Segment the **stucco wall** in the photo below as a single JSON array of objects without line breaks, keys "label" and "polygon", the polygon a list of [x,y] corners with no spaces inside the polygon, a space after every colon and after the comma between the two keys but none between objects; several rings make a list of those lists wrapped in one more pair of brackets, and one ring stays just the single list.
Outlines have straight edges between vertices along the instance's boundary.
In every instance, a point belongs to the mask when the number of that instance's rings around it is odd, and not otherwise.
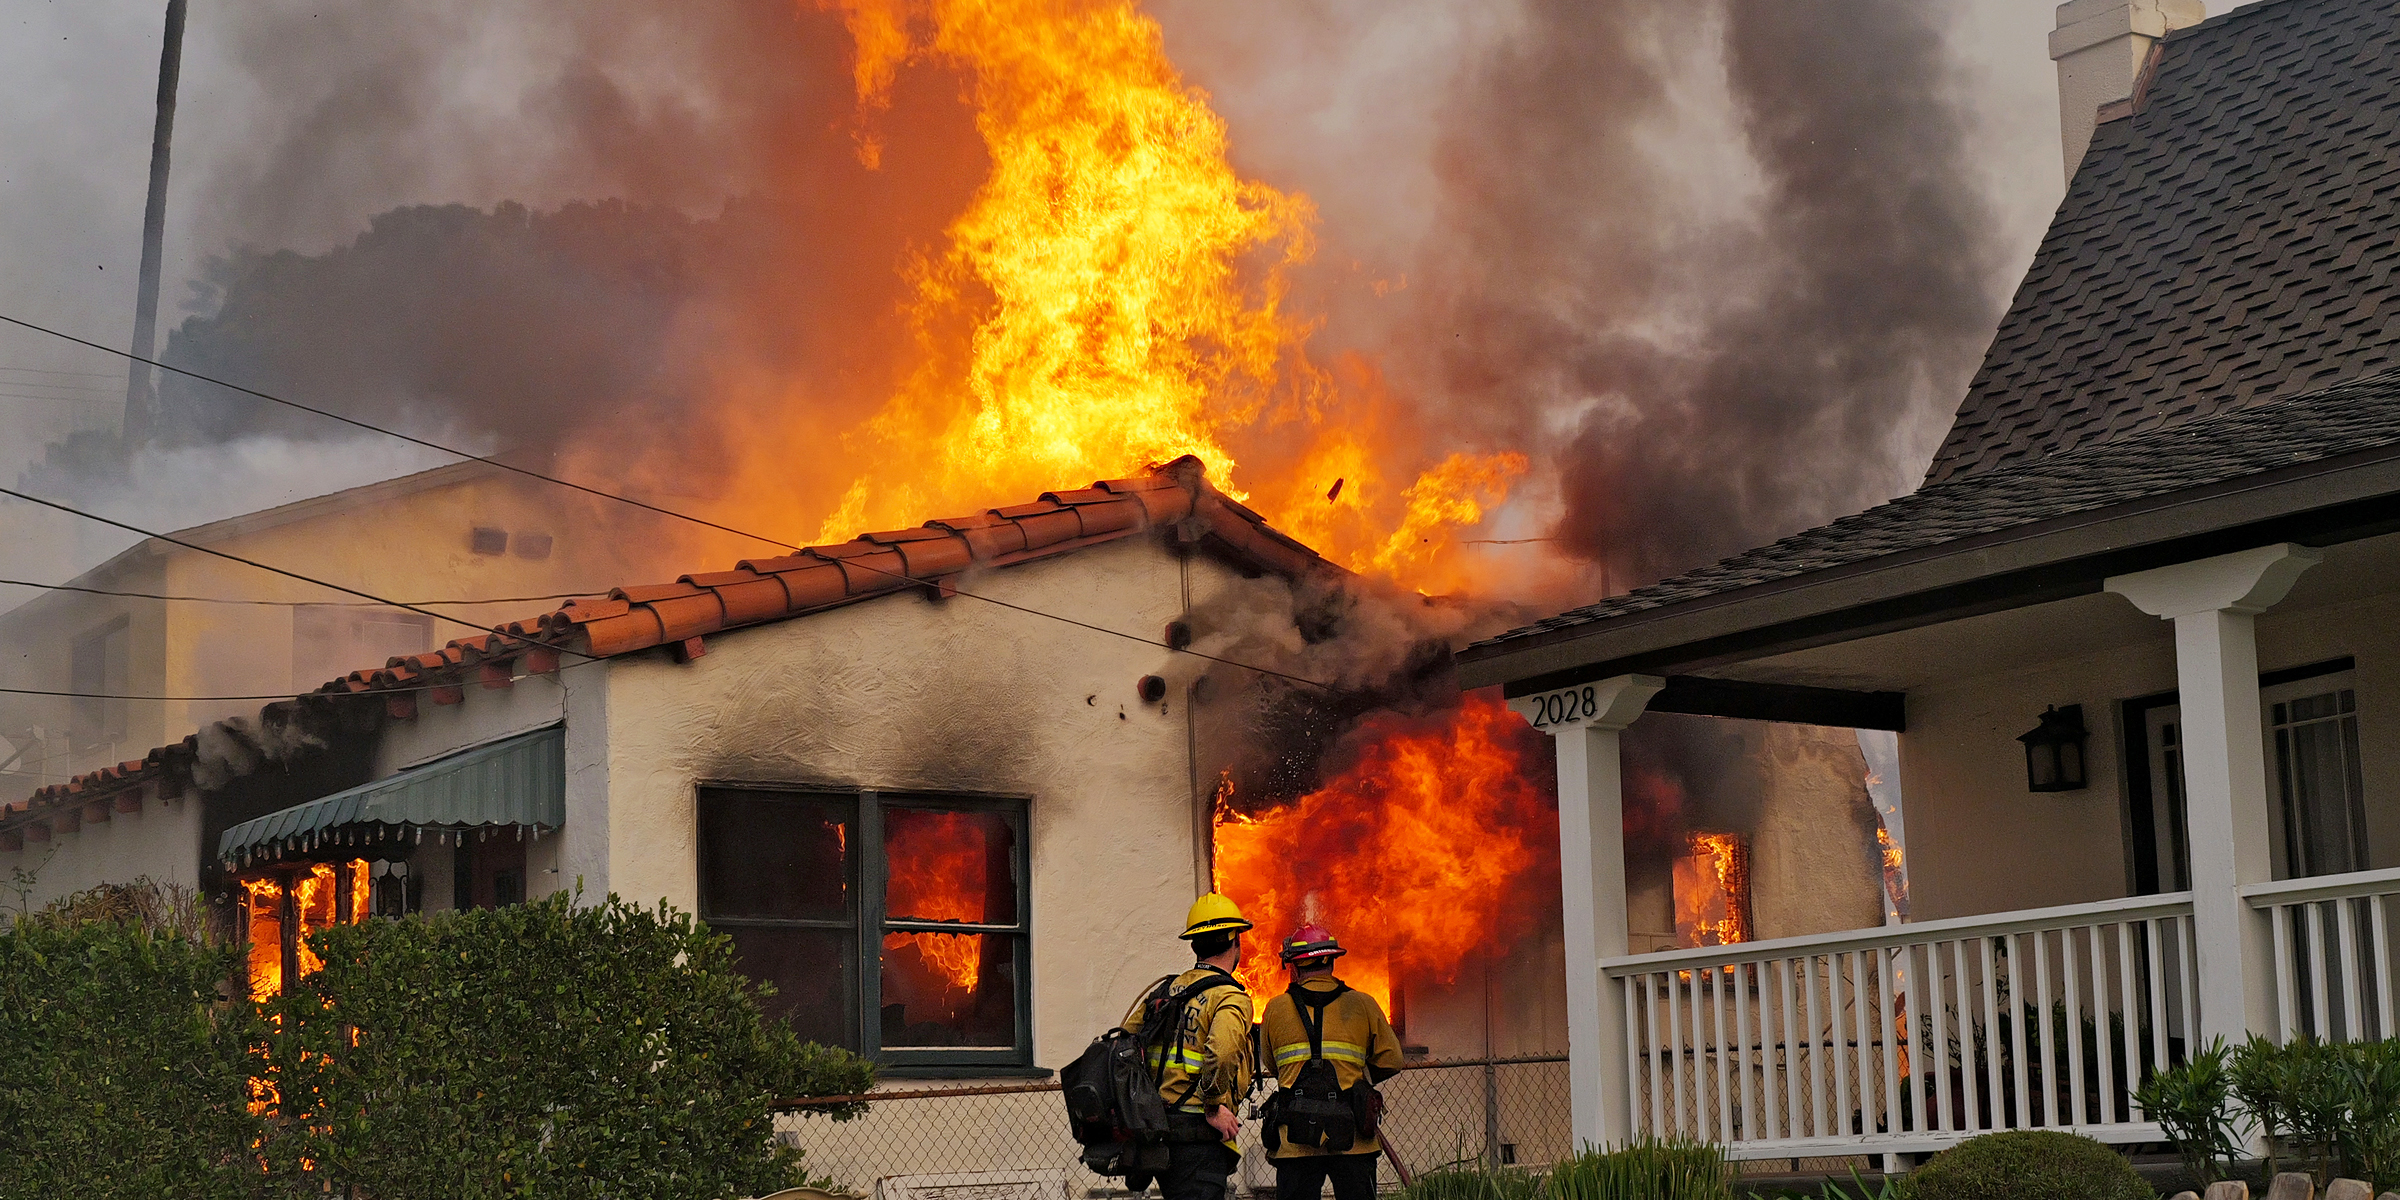
[{"label": "stucco wall", "polygon": [[[1192,779],[1180,695],[1146,706],[1134,694],[1138,677],[1161,670],[1167,652],[962,597],[941,601],[905,594],[709,639],[707,655],[686,665],[652,653],[605,667],[606,760],[580,765],[570,744],[570,778],[606,771],[606,889],[633,899],[697,907],[695,786],[712,780],[1030,797],[1035,1061],[1061,1066],[1152,977],[1189,961],[1175,935],[1194,892]],[[963,590],[1151,638],[1182,610],[1180,563],[1146,537],[970,578]],[[1196,595],[1228,578],[1221,566],[1192,559]],[[588,815],[570,799],[569,830]]]},{"label": "stucco wall", "polygon": [[[37,909],[60,897],[105,882],[127,882],[145,876],[156,882],[197,888],[200,863],[200,805],[193,800],[146,800],[136,813],[113,812],[107,822],[84,822],[78,832],[56,832],[47,843],[28,841],[20,852],[0,851],[0,885],[12,885],[0,894],[0,910]],[[20,899],[12,883],[20,871],[31,877],[31,886]]]},{"label": "stucco wall", "polygon": [[[2119,898],[2130,893],[2122,758],[2130,734],[2120,727],[2121,701],[2171,691],[2177,686],[2170,628],[2162,620],[2152,636],[2098,652],[1912,688],[1901,748],[1914,920]],[[2372,866],[2400,865],[2400,651],[2400,598],[2384,597],[2292,611],[2271,610],[2257,620],[2261,671],[2270,671],[2354,656]],[[2080,703],[2088,729],[2089,788],[2039,795],[2026,790],[2023,751],[2015,737],[2032,727],[2045,705]]]}]

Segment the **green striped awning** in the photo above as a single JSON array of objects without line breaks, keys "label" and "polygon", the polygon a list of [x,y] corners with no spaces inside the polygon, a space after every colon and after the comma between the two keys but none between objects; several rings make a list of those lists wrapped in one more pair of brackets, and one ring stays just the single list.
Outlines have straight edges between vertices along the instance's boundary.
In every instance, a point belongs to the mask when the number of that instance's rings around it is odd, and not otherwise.
[{"label": "green striped awning", "polygon": [[563,726],[551,727],[477,746],[370,783],[244,822],[222,834],[218,854],[227,864],[259,857],[273,858],[329,842],[347,842],[355,838],[388,838],[399,832],[505,826],[529,827],[539,832],[557,829],[564,819]]}]

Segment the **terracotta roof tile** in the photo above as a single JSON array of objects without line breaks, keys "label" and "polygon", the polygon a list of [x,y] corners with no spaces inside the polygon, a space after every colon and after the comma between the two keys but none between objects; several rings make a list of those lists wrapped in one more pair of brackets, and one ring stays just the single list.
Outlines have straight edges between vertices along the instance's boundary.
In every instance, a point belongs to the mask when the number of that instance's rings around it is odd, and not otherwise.
[{"label": "terracotta roof tile", "polygon": [[1027,550],[1039,550],[1081,537],[1083,533],[1081,522],[1072,509],[1055,506],[1045,506],[1047,511],[1026,514],[1015,521],[1025,536]]},{"label": "terracotta roof tile", "polygon": [[[667,646],[690,658],[699,638],[725,630],[777,621],[916,587],[955,590],[958,577],[971,569],[997,568],[1066,553],[1197,518],[1206,548],[1251,569],[1293,576],[1341,571],[1207,484],[1200,461],[1187,457],[1136,477],[1049,493],[1036,502],[936,520],[914,529],[880,532],[779,557],[743,560],[730,570],[689,574],[674,582],[620,587],[602,599],[580,598],[424,654],[402,656],[324,684],[309,697],[316,704],[363,693],[392,719],[408,719],[420,695],[437,705],[462,703],[468,678],[491,685],[508,662],[522,655],[529,670],[557,670],[560,655],[610,657]],[[28,801],[0,810],[6,820],[32,820],[66,798],[125,790],[153,780],[181,795],[197,752],[196,734],[136,762],[118,764],[39,791]]]}]

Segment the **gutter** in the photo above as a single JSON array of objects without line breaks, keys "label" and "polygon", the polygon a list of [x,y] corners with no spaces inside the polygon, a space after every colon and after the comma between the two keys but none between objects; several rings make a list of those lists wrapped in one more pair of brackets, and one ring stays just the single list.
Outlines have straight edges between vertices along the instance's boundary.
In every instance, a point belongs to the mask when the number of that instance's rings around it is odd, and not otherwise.
[{"label": "gutter", "polygon": [[1733,662],[2095,592],[2107,576],[2282,540],[2320,547],[2400,528],[2400,445],[2386,445],[2270,471],[2011,527],[1561,629],[1469,647],[1457,656],[1462,688],[1503,685],[1511,696],[1632,672],[1662,674]]}]

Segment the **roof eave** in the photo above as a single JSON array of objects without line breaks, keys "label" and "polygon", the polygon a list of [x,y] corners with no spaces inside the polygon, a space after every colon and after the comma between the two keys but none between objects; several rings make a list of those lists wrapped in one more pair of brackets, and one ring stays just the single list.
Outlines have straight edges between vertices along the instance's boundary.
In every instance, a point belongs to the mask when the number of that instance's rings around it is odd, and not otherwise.
[{"label": "roof eave", "polygon": [[1614,618],[1468,647],[1456,658],[1462,687],[1501,685],[1513,696],[1624,673],[1686,671],[2089,593],[2111,575],[2281,540],[2324,545],[2382,532],[2400,520],[2400,446],[2383,446],[1809,573]]}]

